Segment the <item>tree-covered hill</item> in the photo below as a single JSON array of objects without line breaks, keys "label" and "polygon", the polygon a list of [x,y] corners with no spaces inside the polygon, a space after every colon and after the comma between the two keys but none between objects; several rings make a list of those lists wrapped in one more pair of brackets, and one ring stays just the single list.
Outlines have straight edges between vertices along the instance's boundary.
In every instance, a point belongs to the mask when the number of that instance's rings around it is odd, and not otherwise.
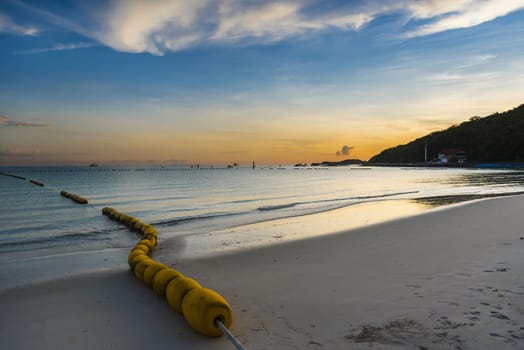
[{"label": "tree-covered hill", "polygon": [[368,162],[377,163],[391,163],[424,162],[424,149],[426,141],[428,146],[428,160],[435,159],[440,151],[444,149],[459,148],[466,152],[468,161],[473,162],[511,162],[524,160],[524,104],[516,108],[502,113],[498,113],[485,117],[473,117],[468,121],[452,126],[446,130],[435,132],[417,139],[407,144],[387,149],[372,157]]}]

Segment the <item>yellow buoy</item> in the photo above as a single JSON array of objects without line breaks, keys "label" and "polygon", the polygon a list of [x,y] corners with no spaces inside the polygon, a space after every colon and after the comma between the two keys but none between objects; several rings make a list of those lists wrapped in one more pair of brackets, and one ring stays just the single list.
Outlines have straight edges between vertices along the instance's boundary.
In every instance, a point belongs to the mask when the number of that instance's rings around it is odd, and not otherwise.
[{"label": "yellow buoy", "polygon": [[138,263],[143,260],[148,259],[152,260],[151,259],[148,255],[144,254],[140,254],[142,255],[136,255],[131,261],[130,267],[133,272],[135,268]]},{"label": "yellow buoy", "polygon": [[137,243],[139,244],[146,245],[149,249],[150,251],[153,250],[154,246],[153,246],[152,242],[146,239],[142,239]]},{"label": "yellow buoy", "polygon": [[204,288],[198,288],[190,290],[182,300],[182,310],[184,317],[191,327],[204,335],[216,337],[222,335],[222,331],[215,325],[215,320],[219,319],[228,329],[231,325],[232,321],[232,311],[230,306],[222,296],[212,290]]},{"label": "yellow buoy", "polygon": [[149,255],[150,249],[147,245],[146,245],[139,243],[135,246],[135,249],[139,249],[145,251],[147,255],[148,253]]},{"label": "yellow buoy", "polygon": [[149,230],[152,233],[156,234],[156,230],[153,225],[148,224],[144,224],[142,227],[142,233],[146,234],[144,233]]},{"label": "yellow buoy", "polygon": [[156,263],[151,265],[147,267],[143,274],[143,280],[145,284],[151,287],[153,286],[153,280],[155,275],[161,270],[168,268],[166,265],[160,263]]},{"label": "yellow buoy", "polygon": [[132,250],[132,251],[136,251],[138,250],[143,252],[144,254],[149,255],[149,250],[143,247],[147,247],[144,245],[139,245],[135,246]]},{"label": "yellow buoy", "polygon": [[135,222],[133,227],[131,227],[138,231],[142,231],[142,227],[144,226],[144,223],[140,221],[136,221],[138,222]]},{"label": "yellow buoy", "polygon": [[156,263],[156,262],[149,258],[148,259],[144,259],[138,262],[135,267],[134,270],[134,274],[137,279],[141,281],[143,281],[143,275],[145,270],[150,266]]},{"label": "yellow buoy", "polygon": [[151,226],[151,227],[144,228],[144,227],[148,226],[147,225],[142,227],[145,229],[143,229],[143,231],[142,231],[144,235],[149,234],[156,235],[157,233],[157,232],[155,228]]},{"label": "yellow buoy", "polygon": [[154,248],[155,247],[157,246],[157,237],[155,235],[147,234],[148,235],[144,235],[143,239],[145,239],[149,241],[150,241]]},{"label": "yellow buoy", "polygon": [[105,207],[102,209],[102,213],[105,215],[108,215],[113,211],[115,210],[111,207]]},{"label": "yellow buoy", "polygon": [[131,217],[130,216],[126,214],[122,214],[119,218],[119,221],[126,225],[128,225],[128,223],[131,219]]},{"label": "yellow buoy", "polygon": [[133,259],[138,256],[148,256],[147,253],[140,249],[133,249],[128,256],[128,263],[131,268],[133,260]]},{"label": "yellow buoy", "polygon": [[129,218],[126,223],[127,226],[131,228],[133,228],[133,227],[138,220],[139,219],[137,219],[133,217],[129,217]]},{"label": "yellow buoy", "polygon": [[156,273],[153,279],[153,289],[157,295],[162,296],[160,297],[165,297],[165,293],[168,283],[174,279],[184,276],[176,270],[169,268],[160,271]]},{"label": "yellow buoy", "polygon": [[191,290],[197,288],[201,288],[200,284],[194,280],[190,278],[186,277],[180,277],[169,282],[166,288],[165,294],[168,304],[179,313],[182,313],[182,302],[185,295]]}]

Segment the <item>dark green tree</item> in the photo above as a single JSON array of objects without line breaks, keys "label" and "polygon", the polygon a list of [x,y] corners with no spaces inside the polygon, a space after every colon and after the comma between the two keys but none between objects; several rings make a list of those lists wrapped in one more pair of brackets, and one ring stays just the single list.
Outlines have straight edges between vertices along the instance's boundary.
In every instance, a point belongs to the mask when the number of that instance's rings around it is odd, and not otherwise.
[{"label": "dark green tree", "polygon": [[406,144],[387,149],[372,157],[368,162],[375,163],[397,163],[424,162],[424,149],[426,140],[428,145],[428,160],[436,158],[440,149],[459,148],[467,152],[468,161],[477,162],[509,162],[520,161],[524,151],[524,104],[511,110],[501,113],[496,113],[483,118],[476,116],[458,125],[454,125],[445,130],[431,133]]}]

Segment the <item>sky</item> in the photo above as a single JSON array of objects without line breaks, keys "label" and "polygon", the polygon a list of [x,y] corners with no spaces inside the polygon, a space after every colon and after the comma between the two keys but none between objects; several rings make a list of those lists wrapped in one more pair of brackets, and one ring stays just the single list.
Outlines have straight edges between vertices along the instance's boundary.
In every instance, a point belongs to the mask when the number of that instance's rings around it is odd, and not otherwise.
[{"label": "sky", "polygon": [[135,164],[169,165],[186,164],[288,164],[357,158],[366,160],[382,150],[469,119],[510,109],[524,103],[524,0],[370,0],[366,1],[304,0],[267,1],[263,0],[142,0],[52,1],[0,0],[0,165]]}]

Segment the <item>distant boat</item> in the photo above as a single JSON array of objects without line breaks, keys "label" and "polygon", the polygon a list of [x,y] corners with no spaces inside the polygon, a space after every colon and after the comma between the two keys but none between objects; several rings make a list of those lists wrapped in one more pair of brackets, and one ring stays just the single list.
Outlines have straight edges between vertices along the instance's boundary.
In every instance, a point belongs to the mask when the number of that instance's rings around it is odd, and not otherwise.
[{"label": "distant boat", "polygon": [[95,163],[92,163],[88,166],[91,167],[99,167],[99,164]]}]

